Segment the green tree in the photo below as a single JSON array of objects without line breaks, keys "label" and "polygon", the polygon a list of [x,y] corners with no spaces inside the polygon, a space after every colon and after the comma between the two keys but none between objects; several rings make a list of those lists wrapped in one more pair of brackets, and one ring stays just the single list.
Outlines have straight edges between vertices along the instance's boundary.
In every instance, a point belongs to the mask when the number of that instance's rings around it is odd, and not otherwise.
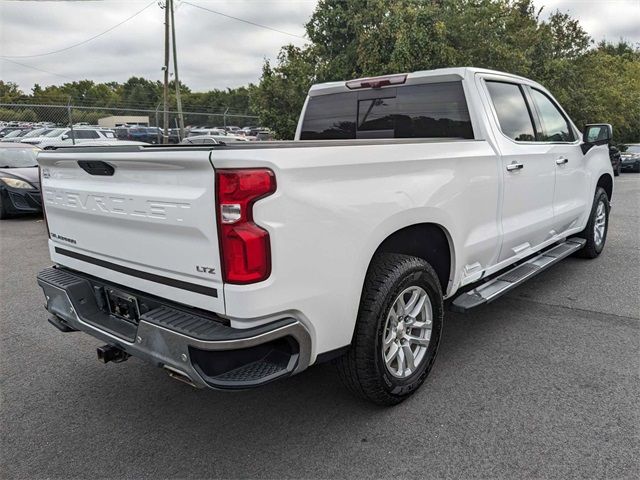
[{"label": "green tree", "polygon": [[117,88],[120,101],[124,104],[132,107],[137,106],[144,108],[153,108],[162,101],[162,84],[158,81],[153,81],[140,77],[132,77],[123,84]]},{"label": "green tree", "polygon": [[288,44],[281,52],[276,66],[272,67],[270,62],[266,61],[263,68],[260,86],[251,89],[251,108],[259,115],[261,122],[274,130],[279,138],[292,138],[295,132],[299,113],[303,105],[306,94],[315,77],[315,66],[309,59],[310,52]]},{"label": "green tree", "polygon": [[579,128],[588,123],[609,123],[614,126],[614,143],[631,143],[640,141],[640,50],[617,50],[617,45],[606,44],[588,52],[576,59],[564,71],[564,75],[552,89],[559,101],[567,111]]},{"label": "green tree", "polygon": [[17,84],[12,82],[6,82],[0,79],[0,103],[10,103],[14,102],[24,95],[24,94],[19,88]]}]

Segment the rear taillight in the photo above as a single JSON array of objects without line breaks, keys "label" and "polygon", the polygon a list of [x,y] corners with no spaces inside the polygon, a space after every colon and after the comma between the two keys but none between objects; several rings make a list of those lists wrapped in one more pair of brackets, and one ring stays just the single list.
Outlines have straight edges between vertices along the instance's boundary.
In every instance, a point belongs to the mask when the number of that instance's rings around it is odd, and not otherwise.
[{"label": "rear taillight", "polygon": [[218,169],[216,173],[217,201],[218,210],[217,214],[222,261],[223,278],[226,283],[245,284],[262,281],[269,277],[271,270],[270,240],[268,232],[253,222],[253,206],[256,201],[275,192],[276,182],[274,173],[267,169]]}]

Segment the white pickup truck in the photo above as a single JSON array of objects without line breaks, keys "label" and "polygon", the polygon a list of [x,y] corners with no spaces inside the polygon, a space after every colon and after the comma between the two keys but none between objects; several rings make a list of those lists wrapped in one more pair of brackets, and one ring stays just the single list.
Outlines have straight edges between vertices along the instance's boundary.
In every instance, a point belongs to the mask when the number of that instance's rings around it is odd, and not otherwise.
[{"label": "white pickup truck", "polygon": [[309,90],[294,141],[181,146],[72,147],[43,152],[38,157],[53,266],[37,276],[45,295],[51,323],[62,331],[83,331],[107,343],[97,351],[101,361],[123,361],[133,354],[164,368],[171,376],[195,386],[230,390],[253,387],[300,372],[315,363],[333,359],[349,389],[378,404],[396,404],[421,386],[434,362],[442,331],[444,306],[460,312],[487,303],[573,252],[592,259],[600,254],[605,244],[614,179],[606,145],[612,136],[610,124],[587,125],[582,135],[548,91],[533,81],[504,73],[472,68],[453,68],[315,85]]}]

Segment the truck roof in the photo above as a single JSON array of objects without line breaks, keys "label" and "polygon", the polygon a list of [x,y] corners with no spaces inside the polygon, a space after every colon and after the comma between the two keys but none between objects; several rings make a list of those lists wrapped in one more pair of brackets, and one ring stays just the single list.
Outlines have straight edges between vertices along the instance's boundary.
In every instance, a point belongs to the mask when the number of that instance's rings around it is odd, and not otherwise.
[{"label": "truck roof", "polygon": [[[477,73],[487,73],[510,77],[521,82],[536,83],[526,78],[500,71],[473,67],[456,67],[454,68],[444,68],[438,69],[417,71],[409,73],[392,74],[379,76],[382,77],[390,77],[396,75],[406,75],[405,85],[461,80]],[[309,91],[309,96],[314,96],[353,91],[347,87],[347,82],[356,81],[361,79],[355,79],[344,81],[328,82],[313,85]]]}]

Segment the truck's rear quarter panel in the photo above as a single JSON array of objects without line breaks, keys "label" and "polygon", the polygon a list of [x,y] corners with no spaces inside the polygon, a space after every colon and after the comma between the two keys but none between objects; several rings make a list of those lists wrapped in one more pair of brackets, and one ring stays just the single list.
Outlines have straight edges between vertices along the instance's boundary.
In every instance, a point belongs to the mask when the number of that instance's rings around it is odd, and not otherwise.
[{"label": "truck's rear quarter panel", "polygon": [[346,345],[351,339],[366,270],[375,250],[388,235],[406,226],[426,222],[436,223],[446,228],[453,245],[460,246],[451,275],[461,272],[464,265],[476,262],[487,263],[497,254],[497,224],[499,166],[494,151],[486,141],[451,141],[378,142],[292,142],[284,148],[247,146],[216,149],[212,150],[212,161],[216,168],[267,167],[275,171],[278,187],[274,194],[258,202],[254,208],[255,221],[270,232],[272,252],[272,274],[267,281],[247,286],[225,285],[226,314],[233,319],[263,318],[277,312],[285,312],[304,321],[314,338],[314,355]]}]

